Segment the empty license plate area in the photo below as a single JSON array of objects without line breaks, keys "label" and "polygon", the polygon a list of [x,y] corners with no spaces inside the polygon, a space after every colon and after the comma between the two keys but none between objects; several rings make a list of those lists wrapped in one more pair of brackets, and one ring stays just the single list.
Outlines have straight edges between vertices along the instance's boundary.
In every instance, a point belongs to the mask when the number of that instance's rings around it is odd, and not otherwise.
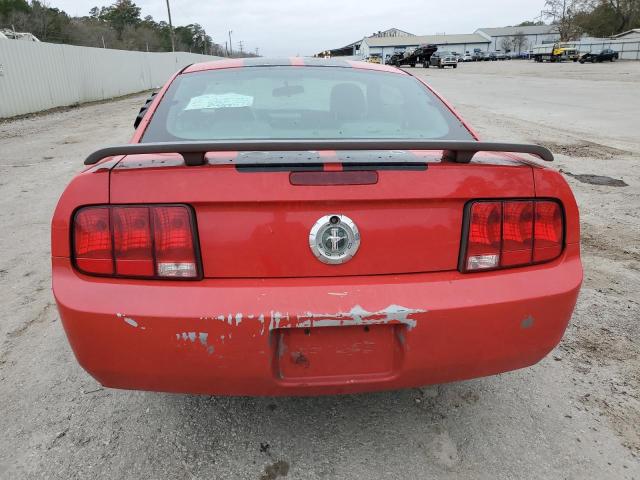
[{"label": "empty license plate area", "polygon": [[282,380],[326,383],[332,380],[345,381],[344,377],[349,377],[355,381],[362,380],[370,380],[374,377],[388,378],[394,376],[400,366],[403,351],[402,347],[405,325],[372,325],[370,326],[349,326],[305,328],[288,328],[276,330],[274,365],[275,374]]}]

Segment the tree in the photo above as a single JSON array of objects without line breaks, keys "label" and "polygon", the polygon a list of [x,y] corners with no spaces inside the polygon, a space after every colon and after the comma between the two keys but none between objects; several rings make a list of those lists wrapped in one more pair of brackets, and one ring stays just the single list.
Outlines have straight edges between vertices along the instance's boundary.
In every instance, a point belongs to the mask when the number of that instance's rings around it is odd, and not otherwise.
[{"label": "tree", "polygon": [[546,0],[543,13],[547,18],[551,18],[554,24],[557,26],[561,41],[566,41],[574,39],[580,35],[580,28],[577,20],[585,8],[585,0]]},{"label": "tree", "polygon": [[540,21],[542,20],[538,21],[526,21],[522,22],[516,26],[538,26],[545,25],[544,21]]},{"label": "tree", "polygon": [[[171,31],[168,24],[163,21],[156,22],[150,14],[141,19],[140,10],[132,0],[109,0],[112,4],[108,6],[94,6],[88,11],[88,15],[79,17],[70,17],[63,11],[48,6],[45,0],[0,0],[0,28],[14,28],[22,32],[30,32],[43,41],[65,43],[86,46],[148,51],[171,51]],[[202,26],[198,24],[176,27],[176,31],[180,34],[177,49],[213,55],[224,55],[224,47],[215,43]]]},{"label": "tree", "polygon": [[205,53],[209,51],[212,43],[213,43],[211,38],[199,24],[192,24],[182,27],[178,27],[174,29],[177,47],[186,49],[191,52],[197,51],[198,52]]},{"label": "tree", "polygon": [[501,49],[505,52],[509,52],[511,50],[512,42],[512,38],[510,37],[502,37],[500,44]]},{"label": "tree", "polygon": [[527,48],[528,41],[526,35],[521,31],[517,31],[512,38],[512,44],[513,50],[518,52],[519,55],[522,50]]},{"label": "tree", "polygon": [[584,12],[578,16],[577,21],[581,30],[590,36],[597,37],[607,37],[617,32],[614,26],[616,23],[615,13],[609,7],[605,2],[601,2],[591,11]]},{"label": "tree", "polygon": [[24,0],[0,0],[0,19],[9,17],[12,13],[16,13],[20,12],[23,13],[27,13],[30,11],[30,7],[28,3]]},{"label": "tree", "polygon": [[109,7],[103,12],[101,12],[100,17],[108,22],[117,33],[118,40],[122,40],[122,36],[126,27],[136,25],[141,22],[140,15],[141,9],[130,0],[117,0],[113,5]]},{"label": "tree", "polygon": [[640,26],[640,0],[605,0],[600,3],[599,7],[610,10],[613,14],[614,20],[613,28],[615,33],[620,33],[636,26]]},{"label": "tree", "polygon": [[32,0],[30,8],[29,17],[27,30],[43,41],[59,43],[65,43],[69,38],[69,27],[70,19],[66,13],[56,8],[49,7],[44,1]]}]

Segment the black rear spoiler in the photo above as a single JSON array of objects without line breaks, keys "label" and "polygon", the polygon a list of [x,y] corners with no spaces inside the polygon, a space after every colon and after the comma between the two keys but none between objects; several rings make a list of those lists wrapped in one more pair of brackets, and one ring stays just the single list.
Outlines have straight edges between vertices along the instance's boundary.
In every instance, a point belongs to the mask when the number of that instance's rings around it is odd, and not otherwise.
[{"label": "black rear spoiler", "polygon": [[[374,139],[358,140],[254,140],[190,142],[165,142],[129,144],[102,148],[89,155],[84,162],[85,165],[93,165],[105,158],[119,155],[177,153],[183,157],[186,164],[191,167],[206,164],[205,156],[207,152],[238,151],[246,152],[255,151],[268,151],[272,152],[329,150],[344,151],[424,150],[443,151],[443,159],[460,163],[469,163],[475,154],[482,151],[495,152],[524,153],[534,155],[545,161],[553,161],[553,155],[547,148],[538,145],[495,142],[436,140]],[[253,159],[242,159],[242,164],[257,165],[268,162],[259,158]],[[353,159],[353,163],[377,163],[375,159]],[[424,163],[424,159],[408,160],[403,158],[402,163]],[[268,164],[279,163],[270,157]],[[389,163],[388,158],[380,162]]]}]

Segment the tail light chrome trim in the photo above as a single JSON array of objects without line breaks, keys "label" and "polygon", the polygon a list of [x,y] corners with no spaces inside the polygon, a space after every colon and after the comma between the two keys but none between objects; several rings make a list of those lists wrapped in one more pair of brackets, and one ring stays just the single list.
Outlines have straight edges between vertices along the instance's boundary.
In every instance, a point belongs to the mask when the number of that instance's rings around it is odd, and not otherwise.
[{"label": "tail light chrome trim", "polygon": [[460,272],[469,273],[527,266],[548,262],[557,259],[564,251],[566,234],[565,214],[561,201],[551,198],[513,198],[511,199],[486,199],[472,200],[465,205],[463,220],[460,252],[458,266]]},{"label": "tail light chrome trim", "polygon": [[196,217],[191,206],[184,204],[110,204],[82,206],[73,212],[70,230],[71,260],[75,269],[86,275],[115,278],[174,280],[199,280],[203,278],[203,273]]}]

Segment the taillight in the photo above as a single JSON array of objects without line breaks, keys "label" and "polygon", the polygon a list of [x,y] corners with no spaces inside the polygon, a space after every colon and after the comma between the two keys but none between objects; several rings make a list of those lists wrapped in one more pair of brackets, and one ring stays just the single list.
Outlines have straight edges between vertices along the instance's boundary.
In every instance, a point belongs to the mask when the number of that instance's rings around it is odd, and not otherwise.
[{"label": "taillight", "polygon": [[535,206],[534,243],[533,262],[538,262],[550,260],[559,256],[562,250],[564,235],[564,229],[562,213],[558,204],[552,201],[536,201]]},{"label": "taillight", "polygon": [[564,226],[562,209],[559,203],[551,200],[519,200],[477,201],[470,204],[466,217],[466,243],[463,243],[463,254],[460,267],[462,271],[477,271],[528,265],[553,260],[562,253],[564,238]]},{"label": "taillight", "polygon": [[477,270],[497,267],[500,259],[502,219],[502,206],[501,202],[483,202],[474,204],[471,209],[467,248],[467,260],[465,263],[467,270]]},{"label": "taillight", "polygon": [[153,217],[154,233],[157,275],[165,277],[197,277],[197,270],[194,255],[194,246],[190,215],[186,208],[164,207],[155,207],[152,209]]},{"label": "taillight", "polygon": [[111,238],[110,218],[109,209],[105,207],[88,207],[77,212],[74,223],[74,254],[76,264],[80,270],[102,274],[113,274],[113,244]]},{"label": "taillight", "polygon": [[145,206],[141,205],[86,206],[76,212],[73,224],[73,254],[76,267],[84,273],[125,277],[156,278],[199,278],[200,272],[196,251],[195,228],[192,212],[189,207],[182,205]]}]

